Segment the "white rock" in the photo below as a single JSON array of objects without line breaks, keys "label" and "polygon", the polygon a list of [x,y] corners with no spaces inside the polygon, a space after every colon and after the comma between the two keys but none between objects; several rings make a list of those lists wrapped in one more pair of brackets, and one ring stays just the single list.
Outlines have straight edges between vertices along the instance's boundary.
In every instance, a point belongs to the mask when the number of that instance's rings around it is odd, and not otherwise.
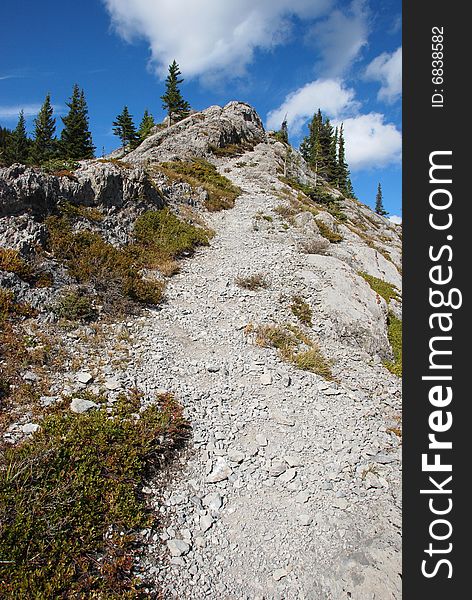
[{"label": "white rock", "polygon": [[298,520],[301,525],[304,526],[308,526],[313,522],[313,518],[310,515],[306,514],[302,514],[298,516]]},{"label": "white rock", "polygon": [[275,581],[280,581],[280,580],[288,575],[288,571],[286,569],[282,568],[278,569],[277,569],[273,572],[272,576]]},{"label": "white rock", "polygon": [[232,473],[232,470],[224,459],[220,457],[218,457],[210,473],[207,478],[207,483],[215,483],[226,480]]},{"label": "white rock", "polygon": [[209,529],[210,529],[213,523],[213,520],[211,516],[208,515],[204,515],[200,517],[199,524],[200,530],[204,533]]},{"label": "white rock", "polygon": [[84,413],[90,410],[99,408],[99,405],[92,401],[85,399],[78,398],[74,398],[70,404],[70,410],[75,413],[80,414]]},{"label": "white rock", "polygon": [[280,476],[287,471],[287,465],[285,462],[279,461],[274,461],[269,469],[269,475],[273,477],[278,477]]},{"label": "white rock", "polygon": [[32,434],[39,430],[40,429],[40,425],[33,423],[26,423],[20,427],[20,430],[25,434]]},{"label": "white rock", "polygon": [[261,385],[271,385],[272,383],[272,375],[269,373],[267,372],[262,375],[261,374],[260,381]]},{"label": "white rock", "polygon": [[111,378],[113,379],[107,379],[105,382],[105,386],[108,390],[113,391],[114,391],[121,388],[122,386],[121,382],[115,378]]},{"label": "white rock", "polygon": [[182,556],[186,554],[190,551],[190,545],[186,542],[179,539],[175,538],[167,541],[167,546],[170,552],[173,557],[178,557]]},{"label": "white rock", "polygon": [[219,510],[222,506],[223,501],[221,495],[217,492],[211,493],[206,495],[203,499],[203,505],[207,507],[210,511],[215,511]]},{"label": "white rock", "polygon": [[80,372],[78,372],[75,377],[77,382],[84,384],[88,384],[89,383],[93,380],[93,376],[89,373],[84,371]]}]

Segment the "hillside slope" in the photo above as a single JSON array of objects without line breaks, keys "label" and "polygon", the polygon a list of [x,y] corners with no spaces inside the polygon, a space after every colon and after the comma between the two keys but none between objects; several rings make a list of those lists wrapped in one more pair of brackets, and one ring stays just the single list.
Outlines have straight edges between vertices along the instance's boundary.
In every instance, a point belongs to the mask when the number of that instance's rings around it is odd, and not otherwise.
[{"label": "hillside slope", "polygon": [[[104,395],[110,412],[121,389],[140,389],[143,407],[169,391],[182,403],[192,428],[192,439],[179,456],[181,469],[175,467],[146,482],[143,493],[160,518],[161,527],[143,529],[137,571],[147,584],[164,590],[164,597],[203,599],[389,599],[401,597],[401,460],[399,350],[394,328],[401,320],[401,228],[325,185],[315,189],[313,174],[297,152],[265,132],[255,110],[237,101],[224,107],[212,107],[154,135],[121,160],[85,161],[71,174],[48,174],[18,166],[0,170],[0,244],[30,257],[43,245],[36,258],[55,281],[47,287],[34,287],[16,274],[0,270],[0,284],[39,310],[38,324],[56,322],[50,307],[69,288],[78,284],[59,255],[50,252],[45,215],[68,209],[74,232],[93,231],[118,250],[131,242],[137,216],[167,207],[209,237],[178,254],[178,267],[159,264],[160,272],[147,267],[127,275],[136,287],[138,277],[166,283],[165,302],[138,314],[114,315],[99,341],[88,323],[69,324],[60,336],[73,357],[57,371],[48,372],[46,395],[58,398],[88,392]],[[42,417],[23,409],[8,426],[5,440],[16,441],[40,427]],[[94,278],[86,283],[97,313],[107,315],[107,299],[113,304],[113,282],[105,289]]]}]

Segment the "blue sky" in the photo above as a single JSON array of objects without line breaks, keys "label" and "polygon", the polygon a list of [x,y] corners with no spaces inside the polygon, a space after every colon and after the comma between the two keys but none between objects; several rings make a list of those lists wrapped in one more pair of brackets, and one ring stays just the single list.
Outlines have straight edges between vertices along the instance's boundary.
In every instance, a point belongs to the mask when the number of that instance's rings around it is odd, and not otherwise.
[{"label": "blue sky", "polygon": [[175,57],[186,79],[181,90],[196,110],[237,99],[253,104],[268,127],[278,127],[287,112],[291,142],[296,146],[305,133],[308,120],[319,107],[336,123],[344,122],[347,150],[354,187],[360,200],[373,206],[378,181],[382,183],[385,207],[392,215],[401,215],[401,0],[240,0],[233,2],[214,0],[83,0],[79,3],[68,1],[5,0],[1,10],[3,26],[0,41],[0,125],[14,128],[20,108],[25,110],[29,132],[33,127],[33,119],[47,92],[51,93],[60,132],[62,116],[74,82],[84,88],[89,107],[91,128],[98,155],[119,145],[111,130],[111,123],[126,103],[138,123],[146,107],[161,121],[164,116],[160,100],[167,66]]}]

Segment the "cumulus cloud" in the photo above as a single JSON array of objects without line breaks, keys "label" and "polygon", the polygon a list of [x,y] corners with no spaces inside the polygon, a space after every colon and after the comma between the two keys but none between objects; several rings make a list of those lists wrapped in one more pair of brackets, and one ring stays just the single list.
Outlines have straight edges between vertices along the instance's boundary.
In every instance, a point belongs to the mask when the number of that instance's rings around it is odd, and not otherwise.
[{"label": "cumulus cloud", "polygon": [[336,10],[331,13],[328,18],[314,25],[306,39],[317,47],[322,55],[319,66],[323,74],[327,77],[337,77],[343,74],[358,56],[362,48],[367,44],[368,34],[368,18],[369,14],[365,0],[354,0],[346,12]]},{"label": "cumulus cloud", "polygon": [[[351,170],[358,170],[377,167],[381,167],[400,162],[401,158],[402,137],[400,132],[393,123],[385,123],[385,116],[380,113],[370,113],[342,119],[344,126],[346,149],[346,157]],[[339,125],[341,120],[333,123]]]},{"label": "cumulus cloud", "polygon": [[396,224],[402,224],[402,217],[397,215],[392,215],[388,217],[390,221]]},{"label": "cumulus cloud", "polygon": [[319,107],[323,113],[335,118],[358,106],[354,99],[354,90],[345,87],[341,81],[334,79],[319,79],[305,85],[287,96],[281,106],[269,112],[267,116],[267,128],[272,129],[279,129],[286,114],[290,132],[294,135],[300,134],[302,127]]},{"label": "cumulus cloud", "polygon": [[399,47],[394,53],[383,53],[376,57],[368,66],[365,72],[366,79],[381,82],[381,87],[378,93],[378,99],[391,103],[398,99],[401,94],[402,88],[402,47]]},{"label": "cumulus cloud", "polygon": [[246,66],[251,62],[256,48],[270,49],[286,40],[290,32],[291,18],[314,19],[326,14],[332,4],[332,0],[243,0],[236,2],[218,0],[124,0],[102,0],[111,16],[114,28],[125,40],[130,41],[136,38],[144,39],[149,43],[152,63],[160,76],[164,75],[170,62],[174,59],[185,67],[185,76],[225,74],[239,76],[244,74]]}]

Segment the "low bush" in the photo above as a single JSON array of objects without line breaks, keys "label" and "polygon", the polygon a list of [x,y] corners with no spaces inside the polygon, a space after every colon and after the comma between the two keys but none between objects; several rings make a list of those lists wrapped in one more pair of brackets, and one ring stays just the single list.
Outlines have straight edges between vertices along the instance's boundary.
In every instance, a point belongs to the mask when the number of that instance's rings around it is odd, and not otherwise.
[{"label": "low bush", "polygon": [[41,164],[41,168],[48,173],[54,174],[61,177],[61,173],[66,176],[70,175],[73,176],[73,171],[79,168],[80,164],[74,160],[62,159],[51,159]]},{"label": "low bush", "polygon": [[219,174],[215,166],[208,162],[202,159],[195,159],[189,162],[178,162],[178,161],[163,163],[157,168],[171,180],[185,182],[194,187],[203,187],[208,193],[208,198],[205,202],[205,207],[211,212],[232,208],[236,198],[240,195],[241,190],[230,182],[227,178]]},{"label": "low bush", "polygon": [[85,290],[78,290],[63,293],[52,307],[53,312],[57,317],[73,321],[82,320],[88,321],[93,319],[97,316],[97,312],[90,297],[86,294]]},{"label": "low bush", "polygon": [[20,256],[19,252],[13,249],[5,248],[0,248],[0,270],[16,274],[22,279],[27,281],[31,279],[33,275],[30,265]]},{"label": "low bush", "polygon": [[391,372],[399,377],[402,377],[402,322],[390,311],[388,315],[387,323],[388,331],[388,337],[393,353],[393,361],[384,361],[384,366]]},{"label": "low bush", "polygon": [[374,291],[385,300],[388,304],[391,299],[400,300],[400,297],[398,293],[398,288],[392,284],[364,272],[359,272],[358,274],[365,279],[370,286],[373,291]]},{"label": "low bush", "polygon": [[65,262],[69,272],[79,283],[90,284],[94,287],[104,305],[105,310],[109,312],[128,312],[129,306],[120,302],[120,295],[139,303],[148,304],[157,304],[163,300],[164,283],[157,281],[146,281],[142,279],[139,270],[140,266],[131,252],[126,248],[116,248],[105,241],[99,234],[89,231],[73,232],[70,223],[65,217],[51,216],[45,221],[49,234],[49,244],[56,257]]},{"label": "low bush", "polygon": [[331,243],[338,243],[344,240],[342,235],[334,231],[329,227],[321,220],[316,220],[316,224],[321,235]]},{"label": "low bush", "polygon": [[239,287],[253,291],[268,288],[269,284],[265,276],[261,273],[251,275],[247,276],[240,276],[236,277],[235,282]]},{"label": "low bush", "polygon": [[185,439],[188,429],[180,407],[171,395],[162,395],[157,402],[138,414],[139,402],[119,402],[115,414],[109,416],[104,408],[79,415],[61,412],[48,416],[41,421],[41,428],[28,440],[16,446],[6,448],[0,459],[0,578],[4,598],[138,598],[139,590],[132,572],[135,534],[139,529],[152,525],[154,520],[146,506],[140,491],[145,477],[169,455],[169,451]]},{"label": "low bush", "polygon": [[314,238],[312,239],[306,239],[300,242],[299,247],[300,251],[306,254],[315,254],[324,255],[328,251],[330,244],[327,239]]},{"label": "low bush", "polygon": [[98,208],[94,207],[90,207],[82,205],[75,205],[68,202],[64,202],[59,208],[61,213],[69,217],[76,218],[83,218],[88,220],[92,222],[99,222],[103,220],[104,216]]}]

